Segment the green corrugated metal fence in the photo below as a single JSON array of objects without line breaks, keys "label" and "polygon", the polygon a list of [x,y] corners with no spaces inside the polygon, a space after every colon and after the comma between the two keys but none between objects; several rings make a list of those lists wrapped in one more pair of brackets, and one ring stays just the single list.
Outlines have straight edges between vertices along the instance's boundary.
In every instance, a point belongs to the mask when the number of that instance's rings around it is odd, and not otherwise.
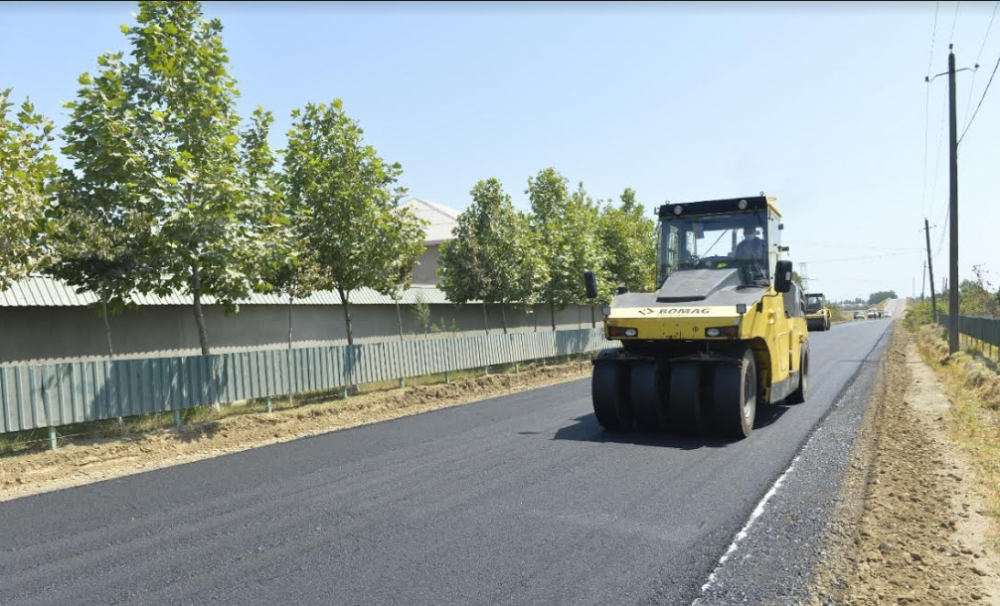
[{"label": "green corrugated metal fence", "polygon": [[170,411],[201,406],[339,388],[354,384],[362,384],[588,352],[617,345],[604,339],[601,329],[563,331],[380,342],[355,345],[281,350],[267,350],[200,356],[8,366],[0,367],[0,433]]},{"label": "green corrugated metal fence", "polygon": [[[992,357],[994,352],[1000,348],[1000,320],[991,318],[959,316],[959,333],[971,339],[981,342],[987,351],[987,355]],[[939,319],[939,324],[947,328],[950,320],[947,314],[940,314]]]}]

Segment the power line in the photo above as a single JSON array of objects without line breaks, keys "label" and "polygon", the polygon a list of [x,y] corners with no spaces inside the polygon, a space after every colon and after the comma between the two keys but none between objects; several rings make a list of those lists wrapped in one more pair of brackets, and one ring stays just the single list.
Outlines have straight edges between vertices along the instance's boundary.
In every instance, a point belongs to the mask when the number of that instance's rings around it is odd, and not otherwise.
[{"label": "power line", "polygon": [[[944,128],[947,115],[948,104],[947,99],[947,89],[944,92],[946,98],[942,106],[941,119],[939,125],[939,130],[938,145],[935,163],[934,183],[931,191],[930,200],[930,207],[933,208],[937,188],[939,181],[941,165],[940,161],[943,143]],[[947,210],[947,204],[945,206]]]},{"label": "power line", "polygon": [[962,133],[957,142],[959,144],[961,143],[972,124],[980,109],[995,76],[999,67],[1000,69],[1000,56],[998,59],[993,71],[975,111]]},{"label": "power line", "polygon": [[880,251],[899,252],[920,251],[925,249],[922,247],[896,247],[874,246],[860,246],[839,244],[830,244],[816,243],[811,241],[806,243],[802,243],[800,247],[807,248],[834,248],[842,250],[865,250]]},{"label": "power line", "polygon": [[[927,165],[929,146],[929,114],[930,86],[928,82],[926,89],[925,102],[925,127],[923,173],[922,208],[921,215],[925,214],[927,199]],[[933,62],[934,49],[936,38],[936,33],[940,4],[940,0],[936,4],[934,22],[928,60],[927,74],[927,78],[929,78]],[[971,91],[970,93],[970,106],[971,104]]]},{"label": "power line", "polygon": [[949,44],[952,45],[954,41],[954,35],[957,22],[957,18],[959,10],[960,5],[960,1],[956,1],[956,5],[953,20],[953,24],[951,29],[951,33],[950,37]]},{"label": "power line", "polygon": [[930,48],[927,72],[927,76],[929,77],[932,68],[933,56],[934,47],[936,39],[936,31],[938,22],[938,18],[940,5],[940,1],[936,2],[934,22],[932,33],[932,38]]},{"label": "power line", "polygon": [[929,137],[929,113],[930,87],[928,83],[926,87],[925,104],[925,132],[924,143],[923,166],[922,177],[923,175],[922,202],[921,215],[925,215],[927,196],[927,173],[928,151],[929,145],[928,141]]},{"label": "power line", "polygon": [[994,6],[993,12],[974,64],[977,69],[973,71],[972,81],[971,81],[967,103],[965,110],[965,123],[968,124],[969,116],[969,111],[971,107],[971,102],[973,97],[975,82],[978,71],[978,67],[992,28],[993,23],[997,13],[997,9],[1000,8],[1000,0],[997,0]]},{"label": "power line", "polygon": [[876,255],[844,258],[812,260],[814,259],[807,260],[809,264],[822,263],[843,262],[865,260],[877,259],[902,256],[921,254],[921,251],[914,250],[909,252],[904,252],[888,253],[880,255]]},{"label": "power line", "polygon": [[998,0],[995,4],[993,12],[986,32],[977,57],[976,62],[977,64],[981,58],[990,34],[993,23],[997,13],[998,8],[1000,8],[1000,0]]},{"label": "power line", "polygon": [[944,222],[944,226],[941,232],[938,245],[934,254],[933,255],[934,258],[938,257],[944,244],[945,236],[948,232],[949,223],[950,219],[950,213],[947,212],[947,206],[946,211],[942,218]]}]

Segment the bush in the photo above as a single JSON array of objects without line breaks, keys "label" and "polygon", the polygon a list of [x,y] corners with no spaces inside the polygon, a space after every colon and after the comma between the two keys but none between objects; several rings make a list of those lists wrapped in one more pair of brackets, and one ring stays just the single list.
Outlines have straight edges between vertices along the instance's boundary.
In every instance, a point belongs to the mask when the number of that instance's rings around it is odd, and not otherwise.
[{"label": "bush", "polygon": [[[921,326],[933,324],[931,303],[928,299],[927,301],[920,301],[911,303],[906,313],[904,320],[904,325],[908,330],[913,331]],[[948,313],[947,303],[943,301],[938,301],[937,309],[939,314]]]},{"label": "bush", "polygon": [[829,308],[831,315],[831,321],[837,321],[844,320],[843,313],[841,306],[835,303],[827,302],[827,307]]}]

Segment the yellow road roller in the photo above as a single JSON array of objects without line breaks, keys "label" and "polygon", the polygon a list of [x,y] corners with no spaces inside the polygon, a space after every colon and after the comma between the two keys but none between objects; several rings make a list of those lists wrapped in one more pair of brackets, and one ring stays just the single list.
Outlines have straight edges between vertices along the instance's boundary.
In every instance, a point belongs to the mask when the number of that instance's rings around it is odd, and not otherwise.
[{"label": "yellow road roller", "polygon": [[805,296],[806,305],[805,309],[807,326],[809,330],[817,331],[826,331],[830,330],[832,322],[832,314],[826,303],[825,295],[821,293],[806,293]]},{"label": "yellow road roller", "polygon": [[[792,279],[792,262],[782,258],[789,250],[780,243],[784,226],[774,198],[763,196],[664,204],[659,208],[657,292],[622,292],[603,304],[605,338],[621,342],[621,348],[603,350],[593,360],[592,401],[597,421],[608,431],[642,429],[743,439],[752,433],[758,405],[782,402],[803,403],[807,396],[809,354],[804,295]],[[597,299],[599,290],[593,270],[584,275],[588,298]]]}]

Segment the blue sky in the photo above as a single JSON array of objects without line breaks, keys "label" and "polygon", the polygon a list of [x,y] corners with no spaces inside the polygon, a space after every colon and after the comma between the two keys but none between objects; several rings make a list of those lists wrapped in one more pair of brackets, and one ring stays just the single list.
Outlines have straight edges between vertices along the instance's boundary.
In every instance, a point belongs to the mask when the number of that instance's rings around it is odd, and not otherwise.
[{"label": "blue sky", "polygon": [[[556,3],[542,6],[384,3],[373,8],[354,4],[205,2],[206,14],[221,18],[244,114],[261,104],[278,117],[273,143],[281,148],[292,108],[339,97],[384,157],[401,163],[410,194],[462,209],[476,180],[498,176],[521,208],[527,209],[526,178],[550,165],[600,199],[614,198],[631,185],[649,209],[667,200],[685,201],[766,193],[778,197],[793,261],[807,263],[812,288],[839,299],[891,288],[903,296],[921,288],[922,216],[931,217],[933,249],[941,242],[948,192],[946,78],[932,83],[928,99],[924,75],[945,70],[948,43],[953,40],[960,66],[972,66],[983,47],[978,74],[959,74],[959,127],[974,109],[1000,55],[1000,17],[984,39],[996,2],[926,3],[808,5],[789,3],[690,5]],[[13,87],[15,100],[27,96],[59,125],[66,123],[62,103],[73,98],[79,73],[94,70],[101,51],[128,49],[118,26],[132,22],[135,3],[0,3],[0,87]],[[960,150],[961,274],[969,276],[973,264],[983,264],[1000,283],[1000,257],[996,245],[1000,172],[1000,104],[1000,80],[991,88]],[[947,242],[934,260],[938,283],[947,272]],[[939,9],[933,54],[931,44],[937,5]]]}]

